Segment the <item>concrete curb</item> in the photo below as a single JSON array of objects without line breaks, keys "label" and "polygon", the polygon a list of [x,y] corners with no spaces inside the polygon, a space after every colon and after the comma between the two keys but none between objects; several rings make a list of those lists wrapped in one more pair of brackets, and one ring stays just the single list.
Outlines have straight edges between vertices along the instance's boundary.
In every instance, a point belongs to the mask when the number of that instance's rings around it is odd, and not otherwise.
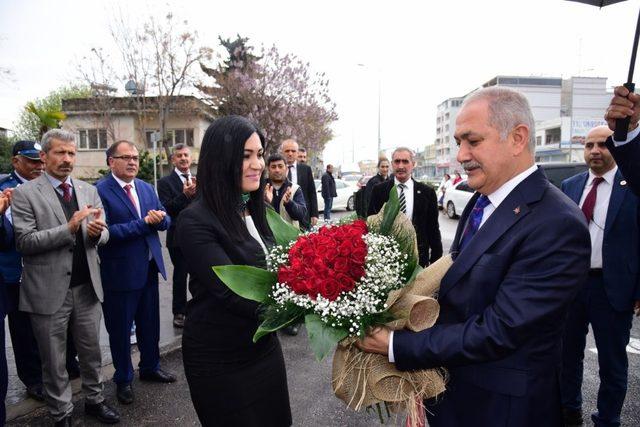
[{"label": "concrete curb", "polygon": [[[14,404],[7,405],[6,410],[6,422],[11,421],[21,417],[27,416],[39,410],[45,410],[47,404],[35,400],[31,398],[26,398]],[[177,350],[181,349],[181,345],[182,335],[178,335],[168,342],[160,345],[160,355],[163,356]],[[82,398],[81,389],[81,378],[71,381],[73,396],[72,400],[75,403]],[[102,367],[102,376],[103,382],[110,381],[115,371],[112,363],[108,363]],[[135,367],[138,364],[140,359],[140,354],[136,346],[136,350],[132,354],[132,362]]]}]

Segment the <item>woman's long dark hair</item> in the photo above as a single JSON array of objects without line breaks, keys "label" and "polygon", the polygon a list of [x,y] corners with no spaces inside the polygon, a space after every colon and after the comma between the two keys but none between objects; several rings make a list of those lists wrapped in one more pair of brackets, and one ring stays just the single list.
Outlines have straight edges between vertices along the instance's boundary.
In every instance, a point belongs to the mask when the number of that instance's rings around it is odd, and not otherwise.
[{"label": "woman's long dark hair", "polygon": [[[217,119],[207,129],[204,136],[199,157],[197,172],[198,183],[197,188],[198,195],[209,209],[214,213],[223,226],[236,241],[247,240],[250,236],[239,212],[239,208],[242,204],[242,173],[245,143],[253,133],[258,133],[263,149],[265,148],[265,140],[263,135],[256,125],[244,117],[231,115]],[[257,190],[250,193],[250,199],[247,206],[257,229],[267,241],[273,241],[273,236],[267,224],[265,206],[263,195],[265,180],[261,179],[260,185]]]}]

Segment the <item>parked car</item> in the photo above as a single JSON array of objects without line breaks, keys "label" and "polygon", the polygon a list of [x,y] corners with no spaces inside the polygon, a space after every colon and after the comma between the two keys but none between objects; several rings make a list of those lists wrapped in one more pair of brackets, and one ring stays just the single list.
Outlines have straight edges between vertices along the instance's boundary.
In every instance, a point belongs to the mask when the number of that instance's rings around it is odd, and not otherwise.
[{"label": "parked car", "polygon": [[471,187],[469,187],[466,179],[464,179],[447,190],[444,195],[443,204],[447,216],[452,219],[456,218],[460,215],[475,192]]},{"label": "parked car", "polygon": [[[448,190],[445,194],[443,204],[446,213],[449,218],[456,218],[461,214],[468,202],[474,194],[474,190],[469,187],[466,178]],[[565,179],[585,171],[589,167],[584,163],[552,162],[550,163],[539,163],[538,165],[543,172],[552,184],[559,188],[561,184]]]},{"label": "parked car", "polygon": [[[341,179],[335,179],[337,197],[333,199],[332,211],[341,210],[348,210],[346,211],[354,210],[355,202],[354,194],[357,189],[355,185],[350,185],[345,181]],[[322,189],[320,180],[314,180],[315,184],[316,184],[318,204],[318,211],[321,212],[324,210],[324,201],[321,194]],[[354,184],[358,182],[355,180]]]},{"label": "parked car", "polygon": [[584,163],[553,162],[548,163],[539,163],[538,165],[543,171],[552,184],[559,188],[563,180],[587,170],[588,166]]}]

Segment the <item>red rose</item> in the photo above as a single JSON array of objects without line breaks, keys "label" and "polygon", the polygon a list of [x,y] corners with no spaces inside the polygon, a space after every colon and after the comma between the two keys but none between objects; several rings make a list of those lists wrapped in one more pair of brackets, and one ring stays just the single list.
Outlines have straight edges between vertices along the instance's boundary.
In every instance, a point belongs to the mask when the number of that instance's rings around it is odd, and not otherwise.
[{"label": "red rose", "polygon": [[340,284],[335,280],[331,278],[326,278],[328,279],[322,281],[322,285],[319,289],[319,293],[325,298],[331,301],[335,301],[342,291]]}]

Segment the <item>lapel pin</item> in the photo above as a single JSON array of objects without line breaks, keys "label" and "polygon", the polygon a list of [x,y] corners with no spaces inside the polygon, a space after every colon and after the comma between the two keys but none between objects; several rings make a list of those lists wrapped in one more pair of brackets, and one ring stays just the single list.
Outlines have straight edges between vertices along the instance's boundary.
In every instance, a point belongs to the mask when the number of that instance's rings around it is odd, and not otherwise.
[{"label": "lapel pin", "polygon": [[417,194],[421,194],[421,191],[419,190],[417,190]]},{"label": "lapel pin", "polygon": [[627,181],[626,180],[622,180],[621,182],[620,180],[620,185],[623,186],[627,185]]},{"label": "lapel pin", "polygon": [[520,212],[520,206],[517,206],[513,211],[515,215],[518,215]]}]

